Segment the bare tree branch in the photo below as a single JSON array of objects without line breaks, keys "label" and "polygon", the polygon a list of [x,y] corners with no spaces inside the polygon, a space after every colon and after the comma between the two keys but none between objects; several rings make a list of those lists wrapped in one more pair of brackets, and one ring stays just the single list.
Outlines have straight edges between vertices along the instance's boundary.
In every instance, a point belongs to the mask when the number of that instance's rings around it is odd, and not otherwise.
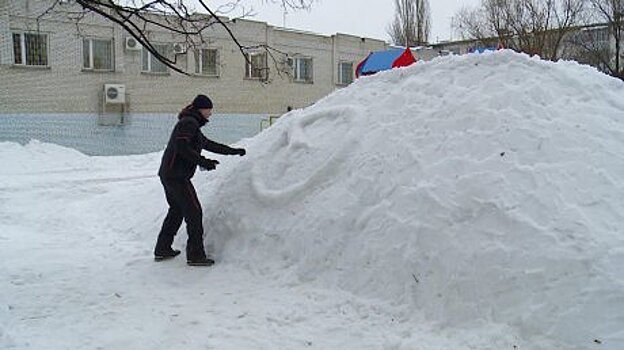
[{"label": "bare tree branch", "polygon": [[624,0],[590,0],[590,1],[598,19],[602,22],[608,25],[610,34],[613,38],[615,42],[615,49],[613,53],[613,60],[609,60],[607,67],[611,74],[624,80],[624,68],[621,61],[623,54],[622,41],[624,33]]},{"label": "bare tree branch", "polygon": [[[152,56],[174,71],[186,75],[190,74],[176,66],[178,55],[171,57],[165,52],[158,51],[153,40],[148,34],[150,30],[156,29],[183,37],[187,47],[198,48],[206,42],[204,34],[207,29],[216,26],[223,28],[242,54],[247,63],[251,64],[246,54],[247,48],[239,40],[230,28],[231,24],[235,22],[236,18],[230,19],[221,16],[242,8],[244,12],[237,19],[253,15],[252,11],[242,6],[242,0],[233,0],[216,8],[205,0],[127,0],[123,1],[115,0],[74,0],[82,11],[71,12],[79,29],[79,22],[84,20],[86,14],[93,14],[110,22],[118,25],[141,44]],[[267,4],[280,4],[282,8],[295,10],[310,9],[314,0],[262,0]],[[51,6],[38,16],[38,21],[55,11],[60,5],[62,0],[54,0]],[[190,4],[196,4],[200,7],[198,12]]]},{"label": "bare tree branch", "polygon": [[408,47],[426,45],[429,40],[431,25],[431,18],[429,0],[395,0],[395,17],[388,27],[387,32],[395,45],[404,45]]},{"label": "bare tree branch", "polygon": [[490,41],[495,38],[506,47],[531,54],[536,54],[544,58],[554,60],[558,58],[559,53],[563,39],[567,33],[582,22],[585,6],[585,0],[483,0],[476,8],[464,8],[455,15],[454,28],[467,37],[485,41]]}]

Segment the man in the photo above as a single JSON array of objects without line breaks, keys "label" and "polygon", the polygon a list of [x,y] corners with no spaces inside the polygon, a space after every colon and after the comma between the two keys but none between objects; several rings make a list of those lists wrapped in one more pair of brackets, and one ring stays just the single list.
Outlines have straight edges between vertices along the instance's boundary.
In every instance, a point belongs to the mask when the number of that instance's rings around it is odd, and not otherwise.
[{"label": "man", "polygon": [[172,258],[180,254],[180,250],[174,250],[171,246],[183,219],[186,221],[188,238],[186,249],[187,264],[191,266],[211,266],[215,261],[206,256],[203,243],[202,209],[194,188],[190,180],[193,176],[198,166],[206,170],[214,170],[219,161],[204,158],[201,154],[202,149],[219,154],[244,156],[247,152],[242,148],[234,148],[209,140],[201,133],[200,128],[208,122],[212,112],[213,105],[211,99],[204,95],[198,95],[191,103],[181,111],[163,155],[158,175],[164,188],[166,199],[169,205],[169,209],[160,231],[154,252],[155,260],[159,261]]}]

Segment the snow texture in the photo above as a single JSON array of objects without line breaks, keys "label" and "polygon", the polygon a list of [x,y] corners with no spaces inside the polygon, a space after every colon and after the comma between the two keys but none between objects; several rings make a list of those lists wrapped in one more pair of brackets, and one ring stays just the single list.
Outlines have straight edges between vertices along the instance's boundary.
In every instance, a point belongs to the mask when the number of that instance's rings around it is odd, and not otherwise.
[{"label": "snow texture", "polygon": [[[151,261],[151,250],[166,209],[156,171],[161,153],[122,157],[90,157],[62,147],[34,141],[26,145],[0,144],[0,249],[1,256],[0,349],[134,349],[173,348],[200,349],[598,349],[624,349],[624,187],[620,179],[624,171],[624,83],[572,62],[548,62],[508,51],[490,53],[445,57],[363,78],[305,109],[292,111],[259,135],[239,143],[249,151],[246,157],[216,157],[221,163],[216,172],[198,173],[194,181],[205,211],[206,246],[218,261],[211,269],[187,268],[182,259],[156,264]],[[186,234],[182,228],[174,245],[183,248]]]}]

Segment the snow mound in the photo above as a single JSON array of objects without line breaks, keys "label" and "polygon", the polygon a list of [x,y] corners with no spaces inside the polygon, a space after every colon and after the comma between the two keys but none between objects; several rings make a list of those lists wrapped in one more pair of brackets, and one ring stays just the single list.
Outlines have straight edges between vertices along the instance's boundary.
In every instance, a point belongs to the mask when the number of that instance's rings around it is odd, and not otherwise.
[{"label": "snow mound", "polygon": [[532,349],[538,338],[569,349],[586,348],[601,342],[606,349],[624,349],[624,187],[621,178],[624,173],[624,83],[572,62],[551,63],[508,51],[443,58],[364,78],[305,109],[291,112],[255,138],[244,141],[249,155],[239,162],[223,162],[218,180],[199,191],[206,210],[207,244],[213,246],[219,259],[249,266],[254,272],[285,281],[307,281],[405,305],[409,313],[419,312],[439,326],[469,327],[505,324],[513,327]]},{"label": "snow mound", "polygon": [[[21,145],[13,142],[0,142],[0,146],[2,150],[0,153],[0,161],[3,165],[0,170],[2,174],[24,174],[32,172],[53,171],[56,169],[64,169],[70,167],[74,167],[78,164],[88,162],[89,157],[76,150],[53,144],[41,142],[37,140],[32,140],[25,145]],[[56,162],[50,162],[49,159],[56,159]]]}]

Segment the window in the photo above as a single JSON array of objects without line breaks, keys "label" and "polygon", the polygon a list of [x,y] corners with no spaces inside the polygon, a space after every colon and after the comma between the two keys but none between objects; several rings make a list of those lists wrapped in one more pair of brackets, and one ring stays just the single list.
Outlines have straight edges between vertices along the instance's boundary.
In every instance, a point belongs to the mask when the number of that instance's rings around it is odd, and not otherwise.
[{"label": "window", "polygon": [[460,49],[457,47],[451,47],[449,48],[440,50],[439,53],[440,56],[455,55],[459,55],[460,53]]},{"label": "window", "polygon": [[245,64],[245,77],[252,79],[268,79],[268,75],[267,56],[265,52],[251,52],[245,54],[247,58]]},{"label": "window", "polygon": [[113,59],[113,45],[111,39],[95,39],[85,38],[83,41],[83,67],[85,70],[106,71],[110,71],[114,70]]},{"label": "window", "polygon": [[[609,31],[607,27],[601,27],[595,28],[588,28],[582,29],[572,34],[568,40],[570,44],[581,48],[586,51],[588,50],[596,53],[601,52],[609,56],[611,48],[610,37]],[[586,64],[590,62],[582,62]]]},{"label": "window", "polygon": [[208,76],[218,76],[219,74],[218,65],[219,67],[219,58],[217,49],[201,49],[195,51],[195,73]]},{"label": "window", "polygon": [[13,33],[13,43],[14,63],[18,65],[33,66],[48,66],[48,38],[47,34],[33,33]]},{"label": "window", "polygon": [[610,40],[609,32],[608,28],[604,27],[605,28],[601,28],[593,30],[593,37],[592,39],[597,42],[609,44]]},{"label": "window", "polygon": [[[142,71],[152,73],[167,73],[169,68],[150,53],[147,49],[148,48],[142,47]],[[153,44],[154,49],[161,55],[166,57],[169,50],[169,44]]]},{"label": "window", "polygon": [[347,85],[353,82],[353,62],[340,62],[338,65],[338,83],[343,85]]},{"label": "window", "polygon": [[610,40],[609,31],[607,27],[601,28],[595,28],[589,29],[584,31],[586,35],[584,39],[588,41],[598,47],[603,46],[610,46]]},{"label": "window", "polygon": [[294,80],[300,82],[313,82],[312,58],[295,57],[293,65],[294,71]]},{"label": "window", "polygon": [[602,34],[603,30],[599,29],[591,28],[589,29],[583,29],[573,34],[573,40],[584,43],[593,43],[597,41],[603,41]]}]

